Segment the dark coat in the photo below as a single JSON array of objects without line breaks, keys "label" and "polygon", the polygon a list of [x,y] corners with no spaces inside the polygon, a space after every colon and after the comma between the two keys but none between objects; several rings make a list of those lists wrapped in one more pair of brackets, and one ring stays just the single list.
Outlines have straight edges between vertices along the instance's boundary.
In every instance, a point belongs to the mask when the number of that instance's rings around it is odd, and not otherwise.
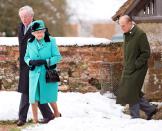
[{"label": "dark coat", "polygon": [[123,47],[124,51],[124,68],[122,74],[121,80],[119,86],[119,88],[117,96],[117,103],[120,104],[124,105],[127,104],[133,104],[137,103],[140,98],[143,94],[141,90],[142,88],[145,77],[148,67],[148,66],[147,62],[150,55],[150,47],[147,38],[146,34],[136,26],[129,32],[124,34],[124,43]]},{"label": "dark coat", "polygon": [[19,60],[20,66],[19,64],[20,68],[19,73],[20,73],[19,75],[19,79],[18,92],[24,93],[28,94],[29,92],[29,68],[27,64],[25,63],[24,58],[26,52],[27,44],[28,39],[31,37],[31,29],[28,30],[24,36],[24,26],[21,22],[18,27],[18,33],[19,47],[19,51],[20,55]]}]

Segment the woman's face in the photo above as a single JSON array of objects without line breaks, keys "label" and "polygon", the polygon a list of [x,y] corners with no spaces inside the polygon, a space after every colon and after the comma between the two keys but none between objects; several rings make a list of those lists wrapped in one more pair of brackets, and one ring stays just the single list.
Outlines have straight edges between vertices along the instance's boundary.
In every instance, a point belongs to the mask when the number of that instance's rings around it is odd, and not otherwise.
[{"label": "woman's face", "polygon": [[41,30],[40,30],[32,32],[32,36],[33,34],[37,40],[42,40],[40,39],[44,38],[45,33],[45,29]]}]

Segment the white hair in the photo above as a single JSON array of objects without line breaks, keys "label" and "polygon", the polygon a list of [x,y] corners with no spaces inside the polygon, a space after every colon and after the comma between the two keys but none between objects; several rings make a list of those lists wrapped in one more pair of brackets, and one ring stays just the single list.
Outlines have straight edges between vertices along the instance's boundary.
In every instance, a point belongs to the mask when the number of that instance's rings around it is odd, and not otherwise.
[{"label": "white hair", "polygon": [[19,14],[20,16],[20,12],[24,10],[27,11],[28,14],[32,16],[34,16],[34,12],[32,7],[27,5],[22,7],[19,9]]},{"label": "white hair", "polygon": [[133,21],[131,17],[127,15],[124,15],[120,17],[119,20],[122,19],[124,19],[128,22],[132,22],[133,25],[136,25],[135,21]]}]

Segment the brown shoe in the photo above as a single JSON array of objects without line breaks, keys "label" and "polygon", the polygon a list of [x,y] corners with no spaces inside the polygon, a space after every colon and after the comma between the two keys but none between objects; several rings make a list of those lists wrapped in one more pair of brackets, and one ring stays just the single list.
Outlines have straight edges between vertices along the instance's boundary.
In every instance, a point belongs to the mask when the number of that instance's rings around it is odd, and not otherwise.
[{"label": "brown shoe", "polygon": [[26,123],[20,120],[17,122],[17,126],[22,126]]}]

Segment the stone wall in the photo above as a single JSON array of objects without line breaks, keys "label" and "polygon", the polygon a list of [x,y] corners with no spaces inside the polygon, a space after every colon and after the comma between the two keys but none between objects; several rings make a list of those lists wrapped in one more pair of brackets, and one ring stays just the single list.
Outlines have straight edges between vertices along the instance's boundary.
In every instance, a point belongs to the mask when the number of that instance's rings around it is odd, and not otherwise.
[{"label": "stone wall", "polygon": [[[58,68],[61,77],[60,90],[67,91],[77,91],[82,92],[97,91],[101,89],[101,92],[104,92],[108,90],[115,92],[118,87],[122,69],[122,63],[123,55],[121,47],[121,44],[114,43],[116,44],[105,45],[83,46],[59,46],[60,51],[64,59],[58,64]],[[161,55],[162,47],[161,45],[151,44],[151,56],[149,60],[149,68],[145,80],[143,88],[147,98],[154,101],[162,101],[162,70]],[[16,90],[17,88],[19,76],[17,75],[19,74],[18,69],[19,69],[18,64],[18,46],[0,46],[0,90]]]},{"label": "stone wall", "polygon": [[18,73],[19,75],[18,71],[18,67],[16,61],[0,61],[0,90],[16,90],[16,89],[18,85],[18,78],[19,80]]},{"label": "stone wall", "polygon": [[151,56],[149,62],[149,67],[145,81],[144,86],[144,90],[146,93],[146,97],[150,99],[151,100],[156,100],[154,101],[160,100],[161,102],[162,98],[162,64],[161,60],[162,46],[162,23],[139,23],[138,26],[146,32],[147,36],[151,46]]},{"label": "stone wall", "polygon": [[161,43],[162,45],[162,23],[140,23],[137,25],[147,33],[147,37],[148,37],[150,43],[155,44],[156,44],[156,45]]},{"label": "stone wall", "polygon": [[107,83],[106,85],[107,89],[111,81],[110,77],[112,76],[110,73],[110,69],[114,62],[120,62],[117,64],[121,65],[122,55],[122,53],[121,46],[117,44],[115,45],[111,44],[109,45],[88,46],[78,47],[73,47],[75,46],[69,47],[60,47],[61,54],[63,55],[63,59],[61,63],[60,62],[59,67],[61,71],[61,76],[63,77],[63,81],[67,82],[69,86],[70,90],[81,90],[83,89],[97,87],[95,88],[99,89],[104,86],[105,88],[104,84]]},{"label": "stone wall", "polygon": [[[112,77],[114,77],[114,74],[109,70],[114,69],[115,73],[118,67],[119,68],[121,73],[121,68],[122,54],[121,45],[119,44],[111,44],[109,45],[105,45],[83,46],[60,46],[59,48],[61,53],[63,57],[63,60],[58,64],[58,68],[61,77],[60,90],[73,91],[85,92],[90,91],[96,91],[102,87],[104,88],[104,91],[107,90],[111,89],[112,85],[109,83],[112,81]],[[18,73],[19,75],[18,68],[18,57],[19,55],[17,46],[0,46],[1,53],[0,54],[0,85],[2,90],[7,89],[16,90],[18,81]],[[120,75],[120,72],[117,78],[119,79]],[[114,63],[117,62],[116,64]]]},{"label": "stone wall", "polygon": [[162,101],[162,63],[161,58],[162,46],[160,45],[158,46],[151,46],[156,50],[152,50],[152,52],[151,56],[149,60],[149,68],[145,79],[144,88],[144,92],[146,93],[146,97],[152,101]]}]

